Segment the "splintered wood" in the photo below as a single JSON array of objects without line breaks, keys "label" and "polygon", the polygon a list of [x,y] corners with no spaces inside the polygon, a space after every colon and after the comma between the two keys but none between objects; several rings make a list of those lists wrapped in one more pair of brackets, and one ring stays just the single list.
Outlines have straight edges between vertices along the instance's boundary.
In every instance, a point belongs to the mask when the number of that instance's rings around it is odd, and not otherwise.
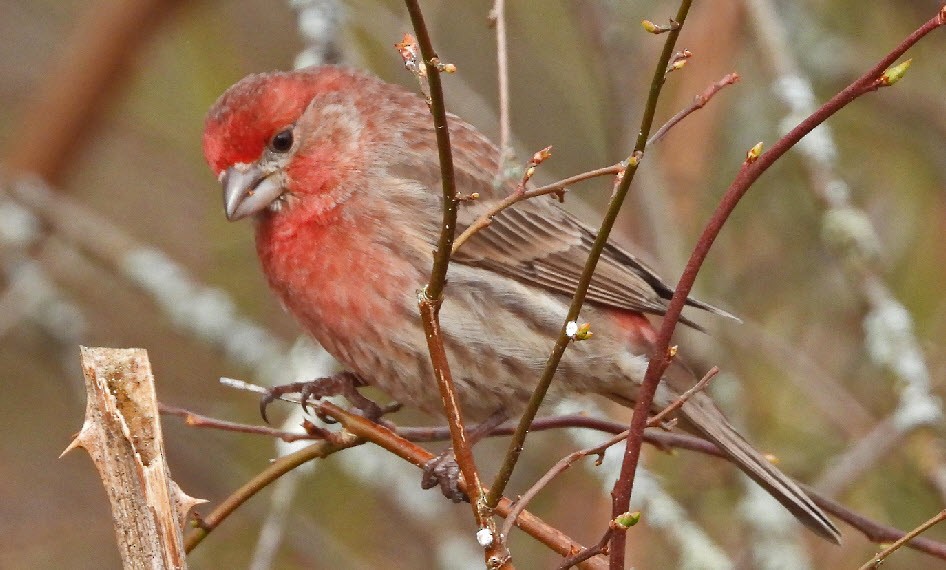
[{"label": "splintered wood", "polygon": [[85,449],[91,457],[99,473],[110,501],[118,545],[125,569],[186,569],[182,529],[188,510],[203,501],[187,496],[170,477],[166,461],[152,373],[146,351],[142,349],[81,348],[81,362],[88,398],[85,420],[81,430],[63,454],[77,447]]}]

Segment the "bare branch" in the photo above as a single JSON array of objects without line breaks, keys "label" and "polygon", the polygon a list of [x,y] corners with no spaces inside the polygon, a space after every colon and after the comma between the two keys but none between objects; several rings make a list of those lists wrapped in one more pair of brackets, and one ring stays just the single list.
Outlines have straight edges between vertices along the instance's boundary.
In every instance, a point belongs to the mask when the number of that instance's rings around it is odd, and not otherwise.
[{"label": "bare branch", "polygon": [[861,566],[858,570],[869,570],[877,568],[882,564],[887,557],[912,539],[918,536],[933,526],[946,519],[946,510],[942,510],[936,515],[905,535],[885,549],[879,553],[868,562]]},{"label": "bare branch", "polygon": [[[712,245],[732,211],[758,177],[808,133],[846,105],[864,93],[867,87],[873,85],[903,53],[927,34],[944,24],[945,7],[914,32],[870,70],[823,105],[774,144],[765,154],[751,153],[730,186],[704,230],[695,247],[668,306],[644,380],[640,388],[632,419],[621,476],[615,486],[612,512],[615,516],[627,510],[633,486],[634,477],[639,458],[646,418],[658,384],[670,361],[667,355],[670,340],[697,275]],[[623,556],[616,556],[624,546],[623,533],[616,533],[612,546],[611,565],[623,560]]]}]

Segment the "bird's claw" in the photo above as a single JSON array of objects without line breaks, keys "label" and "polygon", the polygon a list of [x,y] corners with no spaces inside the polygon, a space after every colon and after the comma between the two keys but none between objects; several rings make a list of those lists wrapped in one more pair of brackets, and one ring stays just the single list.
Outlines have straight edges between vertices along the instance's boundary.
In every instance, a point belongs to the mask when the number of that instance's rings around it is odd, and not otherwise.
[{"label": "bird's claw", "polygon": [[454,503],[469,502],[469,497],[460,487],[460,470],[452,449],[448,449],[424,464],[421,485],[424,490],[439,486],[443,495]]},{"label": "bird's claw", "polygon": [[[379,421],[388,410],[358,392],[357,387],[366,385],[356,374],[349,372],[342,372],[329,377],[307,381],[290,383],[271,388],[260,400],[260,411],[262,419],[269,423],[266,411],[270,403],[289,394],[298,394],[304,412],[309,412],[309,401],[340,395],[346,398],[357,410],[360,415],[375,422]],[[319,419],[328,424],[338,423],[317,409],[313,412]]]}]

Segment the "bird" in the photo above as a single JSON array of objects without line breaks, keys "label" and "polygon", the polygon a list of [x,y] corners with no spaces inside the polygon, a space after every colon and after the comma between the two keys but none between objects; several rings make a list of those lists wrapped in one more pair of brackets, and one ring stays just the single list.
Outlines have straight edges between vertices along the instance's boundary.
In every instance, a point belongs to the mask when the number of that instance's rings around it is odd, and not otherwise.
[{"label": "bird", "polygon": [[[205,159],[223,187],[224,211],[230,221],[252,218],[259,264],[271,290],[300,326],[351,372],[399,402],[442,417],[442,402],[431,367],[416,297],[429,278],[442,220],[441,176],[435,132],[426,101],[422,96],[369,74],[337,65],[251,74],[227,89],[208,110],[202,142]],[[525,407],[561,328],[597,231],[548,197],[536,197],[500,211],[452,255],[439,319],[461,409],[465,417],[481,421],[499,414],[514,415]],[[653,270],[617,242],[609,241],[603,250],[580,317],[592,326],[593,338],[569,344],[548,394],[551,401],[592,393],[632,407],[657,336],[651,318],[664,314],[673,291]],[[840,531],[801,488],[745,441],[706,393],[696,392],[679,409],[681,427],[712,440],[734,463],[819,536],[838,544]],[[478,196],[459,205],[456,231],[462,231],[516,187],[516,182],[495,184],[500,152],[488,138],[458,116],[447,114],[458,193]],[[677,356],[662,378],[654,400],[654,412],[670,404],[696,383],[695,373]],[[690,297],[686,305],[726,316],[725,311]]]}]

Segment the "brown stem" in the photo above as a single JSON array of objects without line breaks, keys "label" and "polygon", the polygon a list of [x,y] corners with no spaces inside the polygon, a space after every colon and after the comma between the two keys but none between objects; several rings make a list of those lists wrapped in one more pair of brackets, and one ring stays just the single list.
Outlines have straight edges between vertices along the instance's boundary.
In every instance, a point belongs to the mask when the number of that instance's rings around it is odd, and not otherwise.
[{"label": "brown stem", "polygon": [[656,106],[665,78],[663,71],[667,65],[692,0],[683,0],[677,19],[681,26],[668,34],[651,85],[635,147],[628,160],[628,165],[614,190],[605,215],[591,248],[566,316],[542,374],[528,402],[507,450],[506,455],[487,498],[487,504],[491,506],[498,500],[510,478],[524,446],[525,438],[547,392],[566,348],[571,340],[566,331],[569,323],[576,320],[583,304],[601,253],[608,241],[609,236],[628,192],[647,143],[656,111]]},{"label": "brown stem", "polygon": [[702,108],[721,90],[725,87],[738,81],[740,77],[734,72],[725,76],[705,89],[701,94],[697,95],[689,106],[683,109],[673,116],[652,135],[648,141],[649,145],[656,143],[667,134],[671,128],[680,122],[690,114]]},{"label": "brown stem", "polygon": [[320,441],[293,453],[279,458],[272,462],[264,470],[238,489],[213,510],[208,516],[197,518],[196,529],[187,536],[185,542],[186,552],[190,552],[211,532],[215,529],[231,514],[240,506],[268,485],[293,469],[313,459],[325,457],[342,449],[362,444],[365,440],[355,437],[348,437],[342,442],[333,443],[326,441]]},{"label": "brown stem", "polygon": [[[644,380],[639,391],[631,422],[621,474],[612,493],[613,501],[612,512],[615,517],[627,510],[633,488],[634,476],[639,459],[646,418],[658,384],[670,361],[667,352],[673,332],[696,277],[712,245],[732,211],[758,177],[805,135],[853,100],[874,88],[879,78],[904,52],[932,30],[943,25],[946,20],[946,6],[904,40],[875,66],[823,105],[775,143],[770,150],[757,158],[745,162],[705,228],[694,249],[667,308]],[[612,541],[611,568],[621,568],[623,564],[624,532],[617,531]]]},{"label": "brown stem", "polygon": [[458,203],[451,146],[437,55],[433,47],[418,0],[405,0],[424,62],[430,93],[429,101],[436,135],[442,182],[443,204],[443,217],[440,235],[429,282],[417,297],[434,373],[437,381],[451,434],[451,441],[457,463],[466,482],[475,521],[479,528],[489,530],[493,539],[485,548],[487,567],[512,569],[509,555],[502,537],[498,536],[489,508],[484,508],[482,485],[466,435],[440,328],[439,314],[455,233]]},{"label": "brown stem", "polygon": [[860,567],[859,570],[869,570],[877,568],[881,565],[888,556],[908,542],[933,526],[946,519],[946,510],[942,510],[936,515],[905,535],[875,556],[869,561]]}]

